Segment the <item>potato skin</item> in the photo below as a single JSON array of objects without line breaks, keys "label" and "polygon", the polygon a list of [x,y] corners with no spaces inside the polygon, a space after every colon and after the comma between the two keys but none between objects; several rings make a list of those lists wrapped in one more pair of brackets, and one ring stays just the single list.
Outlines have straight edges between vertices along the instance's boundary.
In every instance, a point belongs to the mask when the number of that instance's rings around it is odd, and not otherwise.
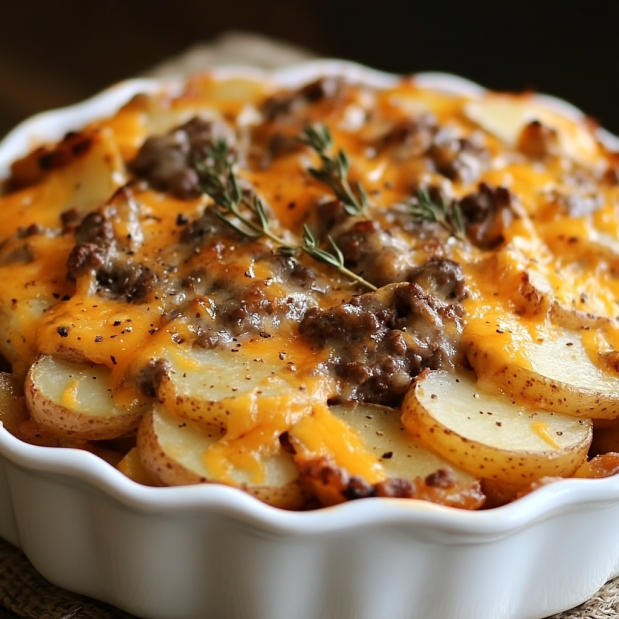
[{"label": "potato skin", "polygon": [[570,384],[548,378],[515,363],[510,365],[498,364],[477,342],[471,341],[466,346],[466,357],[480,379],[492,384],[510,396],[533,407],[552,412],[556,412],[586,419],[613,419],[619,416],[619,393],[591,391],[574,387]]},{"label": "potato skin", "polygon": [[142,419],[137,432],[137,447],[142,463],[149,473],[155,476],[162,485],[171,486],[206,483],[207,479],[188,469],[168,455],[161,447],[154,425],[154,410],[149,410]]},{"label": "potato skin", "polygon": [[55,434],[76,439],[87,440],[107,440],[134,435],[139,425],[142,415],[142,411],[126,412],[121,415],[116,414],[104,415],[90,415],[71,410],[51,400],[38,389],[34,375],[36,370],[36,362],[31,368],[26,378],[25,389],[26,402],[32,419]]},{"label": "potato skin", "polygon": [[170,410],[179,415],[191,420],[206,424],[216,425],[224,429],[227,427],[227,419],[225,402],[201,400],[190,395],[186,395],[178,394],[174,384],[169,376],[164,376],[161,382],[157,395],[158,399]]},{"label": "potato skin", "polygon": [[591,441],[592,431],[590,426],[587,438],[574,448],[561,451],[534,452],[501,450],[459,435],[436,420],[420,401],[417,393],[423,383],[418,379],[405,397],[402,408],[402,422],[407,431],[455,465],[479,477],[518,486],[522,486],[547,476],[571,476],[586,459],[587,451]]},{"label": "potato skin", "polygon": [[[157,433],[155,422],[155,411],[152,409],[144,415],[140,424],[137,435],[137,447],[142,463],[148,472],[154,476],[162,485],[168,486],[191,485],[203,483],[223,483],[216,480],[210,479],[186,467],[169,453],[162,444]],[[303,508],[309,500],[309,494],[297,479],[283,486],[253,486],[243,483],[239,488],[265,503],[282,509],[297,510]]]}]

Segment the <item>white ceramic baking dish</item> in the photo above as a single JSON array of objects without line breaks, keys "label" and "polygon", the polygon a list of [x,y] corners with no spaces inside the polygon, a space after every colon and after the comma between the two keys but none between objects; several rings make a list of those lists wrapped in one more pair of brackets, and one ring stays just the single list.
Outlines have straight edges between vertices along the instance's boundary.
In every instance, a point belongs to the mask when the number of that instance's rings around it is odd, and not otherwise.
[{"label": "white ceramic baking dish", "polygon": [[[62,587],[103,600],[141,617],[151,619],[538,619],[586,601],[606,580],[619,574],[619,476],[600,480],[567,480],[547,486],[508,506],[484,512],[466,512],[417,501],[367,499],[312,512],[292,513],[270,507],[235,489],[216,485],[163,488],[139,487],[96,456],[84,451],[35,447],[16,440],[0,426],[0,536],[19,546],[45,578]],[[111,114],[134,93],[179,87],[179,81],[134,80],[117,85],[85,103],[36,116],[12,131],[0,145],[0,176],[7,173],[10,162],[43,141],[55,140],[95,118]],[[381,87],[393,84],[399,78],[341,61],[318,61],[267,75],[281,85],[296,86],[325,74],[339,74]],[[480,93],[484,89],[463,79],[441,74],[423,74],[415,78],[424,86],[454,93]],[[547,104],[574,117],[582,114],[567,103],[541,96]],[[266,76],[255,70],[235,68],[218,71],[223,75]],[[619,151],[619,140],[603,132],[603,138]]]}]

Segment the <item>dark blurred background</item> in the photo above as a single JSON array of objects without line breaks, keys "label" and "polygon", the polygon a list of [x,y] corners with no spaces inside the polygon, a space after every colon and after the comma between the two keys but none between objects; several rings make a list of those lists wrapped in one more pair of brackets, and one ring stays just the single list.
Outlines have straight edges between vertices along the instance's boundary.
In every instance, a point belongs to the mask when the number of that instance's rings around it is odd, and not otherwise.
[{"label": "dark blurred background", "polygon": [[407,73],[437,69],[460,74],[495,89],[510,90],[534,89],[554,94],[573,102],[610,129],[619,133],[619,0],[422,1],[358,0],[354,2],[333,0],[153,0],[149,1],[131,0],[2,0],[0,48],[0,135],[23,118],[39,110],[71,103],[91,95],[112,82],[140,73],[196,43],[207,41],[230,29],[256,32],[306,47],[320,55],[352,59],[385,70]]}]

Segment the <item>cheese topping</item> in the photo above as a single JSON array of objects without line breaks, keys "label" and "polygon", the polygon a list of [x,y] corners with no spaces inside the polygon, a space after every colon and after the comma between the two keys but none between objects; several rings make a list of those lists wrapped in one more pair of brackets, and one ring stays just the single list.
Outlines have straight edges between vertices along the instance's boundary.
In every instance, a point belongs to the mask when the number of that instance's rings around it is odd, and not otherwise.
[{"label": "cheese topping", "polygon": [[[264,459],[282,449],[281,440],[292,427],[299,442],[373,485],[384,480],[385,472],[360,438],[327,411],[327,403],[365,402],[397,407],[420,371],[463,368],[466,348],[471,342],[485,351],[475,368],[479,376],[494,375],[501,364],[539,371],[533,350],[567,328],[599,371],[614,378],[619,337],[615,316],[619,289],[619,188],[615,159],[595,138],[589,124],[547,110],[530,96],[486,95],[474,100],[421,90],[410,79],[383,91],[327,77],[293,92],[249,80],[218,81],[204,75],[189,81],[181,95],[137,96],[110,118],[93,123],[55,145],[43,146],[15,164],[0,203],[0,312],[4,327],[0,351],[21,378],[40,355],[107,367],[115,405],[130,408],[137,396],[158,399],[176,416],[223,427],[224,435],[203,453],[204,466],[225,483],[233,483],[232,469],[243,469],[254,485],[265,481]],[[62,394],[62,406],[74,407],[76,382]],[[532,429],[550,445],[557,446],[541,423]],[[313,143],[307,127],[333,140]]]}]

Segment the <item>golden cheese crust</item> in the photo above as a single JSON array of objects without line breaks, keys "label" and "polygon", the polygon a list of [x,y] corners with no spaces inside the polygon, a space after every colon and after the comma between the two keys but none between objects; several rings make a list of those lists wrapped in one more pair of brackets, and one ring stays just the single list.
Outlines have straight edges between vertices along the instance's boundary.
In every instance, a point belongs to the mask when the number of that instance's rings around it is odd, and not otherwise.
[{"label": "golden cheese crust", "polygon": [[[391,407],[392,416],[428,372],[474,375],[481,391],[496,394],[531,418],[530,431],[556,450],[573,448],[554,439],[543,414],[575,416],[589,424],[574,440],[583,455],[590,440],[590,418],[613,420],[619,415],[619,326],[616,319],[619,288],[619,170],[617,157],[599,142],[593,122],[570,119],[544,106],[531,94],[458,97],[421,89],[408,79],[387,90],[327,77],[290,92],[251,80],[217,80],[207,75],[190,79],[180,94],[138,95],[111,117],[96,122],[15,162],[0,203],[0,312],[3,328],[0,350],[18,381],[27,383],[31,418],[47,432],[88,441],[113,440],[134,432],[141,415],[159,401],[167,453],[158,441],[141,440],[142,462],[157,483],[219,482],[240,487],[276,488],[310,478],[307,462],[327,462],[340,476],[369,488],[402,483],[352,421],[335,420],[328,405]],[[483,472],[446,448],[439,452],[446,466],[463,469],[458,488],[477,497]],[[405,426],[418,449],[434,452],[431,430]],[[219,438],[205,443],[173,429],[191,423]],[[312,505],[312,479],[289,506]],[[161,474],[161,461],[188,472],[184,476]],[[344,490],[329,487],[329,504],[346,498]],[[181,454],[185,443],[201,450],[194,459]],[[134,444],[125,440],[111,447],[127,454]],[[408,472],[409,480],[425,478],[428,472]]]}]

